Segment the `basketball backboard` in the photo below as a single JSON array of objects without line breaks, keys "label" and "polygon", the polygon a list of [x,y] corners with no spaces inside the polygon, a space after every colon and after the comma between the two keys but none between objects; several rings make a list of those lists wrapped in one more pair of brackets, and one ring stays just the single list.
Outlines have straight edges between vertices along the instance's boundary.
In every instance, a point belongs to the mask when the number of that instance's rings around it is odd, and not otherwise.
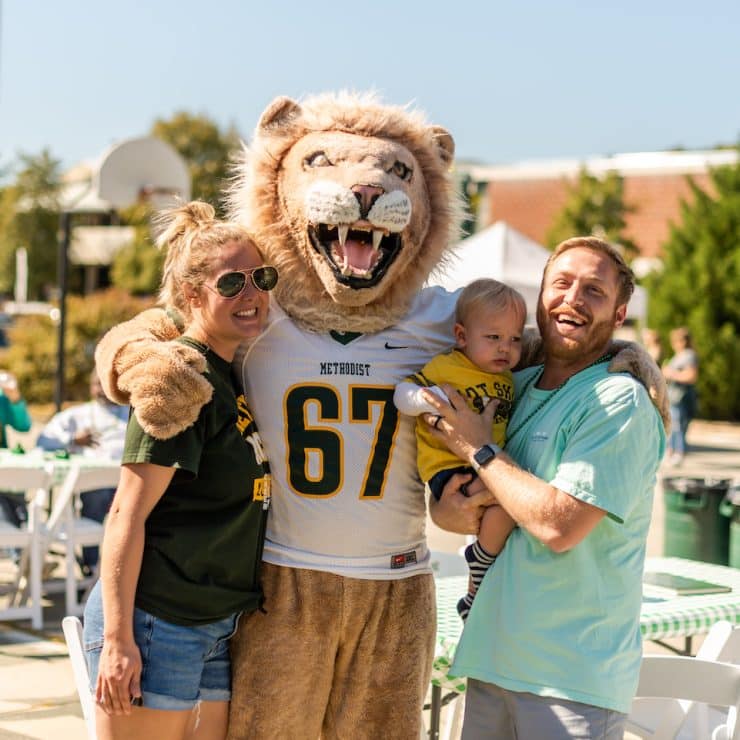
[{"label": "basketball backboard", "polygon": [[175,149],[165,142],[152,137],[140,137],[126,140],[111,147],[101,158],[100,165],[95,174],[98,195],[117,209],[128,207],[142,200],[148,200],[156,208],[169,205],[176,196],[186,202],[190,197],[190,177],[185,161]]}]

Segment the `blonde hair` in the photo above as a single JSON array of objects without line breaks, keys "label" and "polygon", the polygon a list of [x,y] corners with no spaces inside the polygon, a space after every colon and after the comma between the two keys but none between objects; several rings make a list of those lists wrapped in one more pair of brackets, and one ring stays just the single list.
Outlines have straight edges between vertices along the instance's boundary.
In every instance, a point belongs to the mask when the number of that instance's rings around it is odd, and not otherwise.
[{"label": "blonde hair", "polygon": [[470,283],[461,291],[456,304],[455,321],[464,326],[474,314],[484,309],[500,311],[512,309],[517,313],[523,326],[526,319],[527,313],[526,303],[521,293],[509,286],[496,280],[488,278],[481,278]]},{"label": "blonde hair", "polygon": [[231,241],[246,242],[257,248],[249,232],[241,225],[216,219],[214,207],[202,201],[193,201],[186,204],[161,212],[156,219],[161,231],[156,242],[158,247],[166,252],[159,295],[159,303],[178,310],[186,320],[191,317],[190,305],[185,296],[184,285],[189,285],[196,289],[200,288],[211,271],[221,248]]},{"label": "blonde hair", "polygon": [[586,237],[574,237],[566,240],[557,245],[550,256],[544,268],[541,289],[544,285],[545,278],[552,262],[569,249],[578,248],[585,248],[600,252],[608,257],[614,264],[617,269],[618,277],[618,285],[617,306],[627,304],[634,292],[635,280],[634,274],[620,253],[609,243],[596,237],[588,236]]}]

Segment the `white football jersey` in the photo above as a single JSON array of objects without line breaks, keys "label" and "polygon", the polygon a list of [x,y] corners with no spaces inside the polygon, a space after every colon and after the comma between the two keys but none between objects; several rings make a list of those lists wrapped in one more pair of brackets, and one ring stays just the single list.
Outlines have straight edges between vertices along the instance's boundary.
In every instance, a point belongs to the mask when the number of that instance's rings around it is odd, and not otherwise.
[{"label": "white football jersey", "polygon": [[272,508],[268,522],[264,560],[279,565],[310,568],[358,578],[379,579],[401,578],[430,571],[425,535],[425,491],[417,473],[414,418],[401,416],[392,402],[395,385],[452,344],[455,296],[438,287],[422,289],[407,315],[395,326],[375,334],[312,333],[297,326],[274,304],[269,325],[244,353],[242,368],[248,402],[255,415],[270,463],[272,475]]}]

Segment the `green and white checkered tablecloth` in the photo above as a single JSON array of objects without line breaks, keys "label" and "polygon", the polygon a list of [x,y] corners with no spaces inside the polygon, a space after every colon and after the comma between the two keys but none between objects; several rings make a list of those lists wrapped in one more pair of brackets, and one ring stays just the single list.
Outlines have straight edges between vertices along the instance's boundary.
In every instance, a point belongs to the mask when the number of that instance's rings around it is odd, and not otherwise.
[{"label": "green and white checkered tablecloth", "polygon": [[[649,558],[646,562],[646,571],[664,572],[693,578],[731,587],[732,591],[727,593],[683,596],[665,599],[647,598],[643,601],[640,620],[641,630],[644,639],[649,640],[691,636],[706,633],[716,621],[727,620],[734,624],[740,624],[740,569],[677,558]],[[465,689],[465,679],[452,677],[448,673],[462,629],[462,623],[456,611],[456,603],[467,590],[467,576],[437,577],[437,638],[436,653],[432,670],[432,684],[446,690],[462,693]]]},{"label": "green and white checkered tablecloth", "polygon": [[676,637],[686,637],[706,633],[716,621],[727,620],[734,624],[740,624],[740,569],[678,558],[649,558],[646,563],[646,571],[664,572],[684,576],[731,587],[731,592],[717,594],[689,595],[666,599],[644,599],[641,614],[641,630],[644,639],[653,640]]}]

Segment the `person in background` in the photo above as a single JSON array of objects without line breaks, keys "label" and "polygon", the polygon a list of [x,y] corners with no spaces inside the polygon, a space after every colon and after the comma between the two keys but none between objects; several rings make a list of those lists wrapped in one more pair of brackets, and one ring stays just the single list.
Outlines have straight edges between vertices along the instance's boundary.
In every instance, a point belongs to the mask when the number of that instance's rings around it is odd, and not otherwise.
[{"label": "person in background", "polygon": [[[635,278],[619,253],[610,244],[594,237],[572,238],[557,246],[545,266],[536,315],[544,347],[544,363],[515,373],[516,405],[508,426],[505,452],[491,443],[492,407],[477,415],[449,391],[452,406],[425,391],[441,420],[430,414],[425,420],[459,457],[469,462],[491,495],[517,524],[477,592],[449,673],[468,677],[463,740],[531,738],[596,738],[620,740],[638,681],[642,651],[640,625],[643,569],[656,474],[665,446],[665,427],[644,386],[631,375],[607,372],[612,334],[624,321]],[[430,499],[432,519],[445,530],[464,531],[475,503],[458,491],[468,475],[452,477],[438,503]]]},{"label": "person in background", "polygon": [[[8,371],[0,369],[0,449],[8,448],[6,429],[6,425],[19,432],[26,432],[30,430],[32,422],[25,402],[22,397],[16,377]],[[23,493],[0,491],[0,517],[17,527],[22,526],[27,520],[27,508]]]},{"label": "person in background", "polygon": [[697,399],[696,384],[698,377],[698,357],[692,346],[691,336],[687,328],[680,327],[671,331],[669,337],[673,355],[663,367],[663,374],[667,382],[671,416],[671,432],[668,443],[668,463],[673,466],[681,464],[686,453],[686,435],[689,424],[696,412]]},{"label": "person in background", "polygon": [[[97,373],[92,370],[89,383],[90,401],[72,406],[54,415],[43,429],[36,442],[36,446],[46,451],[63,450],[70,454],[88,456],[120,463],[122,457],[129,411],[128,407],[115,404],[108,400],[103,391]],[[81,516],[103,523],[112,502],[115,489],[102,489],[81,493]],[[81,569],[85,575],[91,574],[98,561],[98,547],[83,547]]]},{"label": "person in background", "polygon": [[[211,386],[211,399],[201,407],[193,424],[170,438],[156,438],[144,430],[134,407],[129,419],[119,483],[107,522],[101,557],[101,575],[85,606],[84,637],[91,687],[96,699],[96,726],[98,738],[199,738],[215,740],[226,737],[231,687],[229,643],[241,616],[259,608],[263,599],[259,576],[270,497],[271,479],[263,446],[245,397],[237,388],[231,365],[240,343],[262,332],[269,308],[269,291],[277,285],[277,269],[266,264],[243,226],[217,220],[212,206],[197,201],[166,212],[159,244],[166,252],[160,296],[162,304],[177,311],[184,319],[185,333],[174,343],[195,349],[203,358],[203,381]],[[181,369],[172,366],[158,375],[158,383],[175,383]]]}]

